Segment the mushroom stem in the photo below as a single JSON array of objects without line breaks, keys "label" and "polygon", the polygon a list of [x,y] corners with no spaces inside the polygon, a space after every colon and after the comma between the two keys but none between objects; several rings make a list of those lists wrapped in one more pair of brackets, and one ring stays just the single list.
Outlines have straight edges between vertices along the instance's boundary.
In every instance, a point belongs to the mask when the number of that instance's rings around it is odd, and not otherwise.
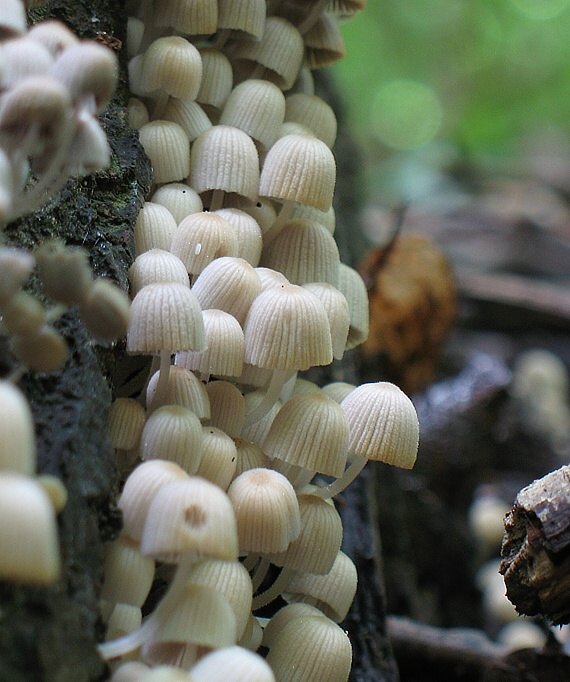
[{"label": "mushroom stem", "polygon": [[265,394],[260,402],[246,415],[245,419],[244,426],[250,426],[264,417],[279,398],[280,393],[284,385],[288,380],[295,373],[294,370],[284,370],[274,369],[272,375],[271,380]]},{"label": "mushroom stem", "polygon": [[152,114],[152,120],[159,120],[163,118],[163,115],[170,98],[170,95],[165,91],[161,91],[155,104]]},{"label": "mushroom stem", "polygon": [[270,566],[270,561],[267,559],[262,557],[252,577],[252,587],[254,592],[258,589],[266,576]]},{"label": "mushroom stem", "polygon": [[350,454],[350,462],[343,475],[325,487],[318,488],[311,493],[317,496],[326,499],[333,497],[343,491],[349,484],[353,482],[361,471],[362,471],[368,460],[367,458],[360,455]]},{"label": "mushroom stem", "polygon": [[154,395],[148,408],[148,413],[150,414],[158,407],[163,404],[166,396],[170,372],[171,360],[171,353],[169,349],[164,349],[160,351],[160,359],[159,376]]},{"label": "mushroom stem", "polygon": [[294,573],[293,569],[291,569],[284,567],[275,581],[266,591],[254,597],[252,604],[252,610],[254,611],[268,604],[279,596],[285,591],[291,580]]},{"label": "mushroom stem", "polygon": [[212,197],[209,209],[210,213],[221,209],[223,206],[224,191],[220,189],[215,189],[212,193]]},{"label": "mushroom stem", "polygon": [[275,220],[271,226],[263,235],[263,241],[265,247],[274,240],[281,231],[284,225],[289,219],[293,212],[295,206],[295,202],[291,200],[284,201],[278,214]]}]

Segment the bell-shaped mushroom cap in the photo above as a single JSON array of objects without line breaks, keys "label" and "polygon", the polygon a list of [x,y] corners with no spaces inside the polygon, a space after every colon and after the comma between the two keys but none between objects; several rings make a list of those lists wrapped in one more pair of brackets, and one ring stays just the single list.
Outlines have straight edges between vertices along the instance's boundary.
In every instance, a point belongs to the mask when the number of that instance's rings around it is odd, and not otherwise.
[{"label": "bell-shaped mushroom cap", "polygon": [[202,61],[199,52],[195,46],[187,40],[179,36],[167,36],[154,40],[144,54],[141,66],[141,85],[146,93],[161,91],[180,99],[195,99],[200,87],[202,76]]},{"label": "bell-shaped mushroom cap", "polygon": [[154,561],[150,558],[142,556],[136,542],[126,536],[121,536],[105,546],[104,579],[101,591],[101,599],[114,603],[120,602],[141,608],[148,595],[154,578],[155,568]]},{"label": "bell-shaped mushroom cap", "polygon": [[123,534],[137,541],[141,539],[149,507],[159,489],[167,483],[189,477],[182,468],[174,463],[161,460],[150,460],[137,466],[127,479],[117,505],[123,514]]},{"label": "bell-shaped mushroom cap", "polygon": [[336,622],[340,622],[344,620],[353,601],[357,587],[357,573],[355,565],[345,553],[339,551],[329,572],[323,575],[312,574],[307,572],[298,572],[291,578],[284,597],[287,602],[306,602],[312,604],[318,608],[327,616]]},{"label": "bell-shaped mushroom cap", "polygon": [[362,278],[356,270],[340,262],[337,288],[342,292],[348,301],[350,313],[350,323],[346,349],[349,350],[361,344],[367,339],[369,331],[369,307],[368,294]]},{"label": "bell-shaped mushroom cap", "polygon": [[300,517],[298,501],[292,486],[284,476],[270,469],[257,468],[245,471],[232,482],[228,490],[228,496],[235,511],[240,550],[263,553],[283,551],[300,533]]},{"label": "bell-shaped mushroom cap", "polygon": [[78,38],[70,29],[67,25],[60,21],[47,19],[32,25],[28,31],[27,36],[40,43],[55,57],[69,47],[78,43]]},{"label": "bell-shaped mushroom cap", "polygon": [[294,680],[298,682],[347,682],[350,672],[352,657],[352,648],[348,636],[337,624],[323,616],[303,616],[291,620],[276,636],[266,660],[273,670],[277,680]]},{"label": "bell-shaped mushroom cap", "polygon": [[[210,412],[209,399],[204,384],[190,370],[181,366],[173,365],[170,369],[167,388],[162,402],[155,406],[168,405],[179,405],[192,410],[200,419],[209,418]],[[149,405],[153,403],[155,393],[159,378],[158,370],[151,378],[147,388],[146,403]]]},{"label": "bell-shaped mushroom cap", "polygon": [[[245,66],[248,71],[255,71],[256,76],[274,83],[283,90],[287,90],[293,85],[302,63],[304,46],[302,37],[297,29],[288,21],[280,17],[271,16],[266,19],[263,35],[259,41],[245,40],[237,46],[233,55],[234,61],[242,70]],[[261,76],[257,73],[261,71]]]},{"label": "bell-shaped mushroom cap", "polygon": [[202,428],[198,417],[188,408],[177,405],[166,405],[155,410],[148,419],[144,427],[141,441],[140,456],[143,461],[154,459],[160,459],[174,462],[188,473],[193,475],[198,470],[202,454]]},{"label": "bell-shaped mushroom cap", "polygon": [[238,2],[234,0],[218,0],[218,29],[229,30],[232,32],[232,37],[239,38],[241,32],[248,38],[260,39],[263,34],[266,16],[266,4],[264,0],[250,0],[246,3]]},{"label": "bell-shaped mushroom cap", "polygon": [[334,401],[321,393],[304,393],[295,396],[286,401],[275,417],[261,447],[269,457],[307,470],[337,477],[343,473],[346,464],[349,432],[346,417],[341,407]]},{"label": "bell-shaped mushroom cap", "polygon": [[27,21],[24,3],[19,0],[5,0],[0,11],[0,40],[3,40],[25,34],[27,26]]},{"label": "bell-shaped mushroom cap", "polygon": [[153,17],[157,26],[172,28],[177,32],[195,36],[200,35],[210,35],[216,32],[218,15],[217,0],[163,0],[156,4]]},{"label": "bell-shaped mushroom cap", "polygon": [[327,315],[319,299],[308,291],[297,285],[285,285],[278,287],[273,287],[261,293],[252,304],[244,326],[245,348],[245,362],[269,369],[292,370],[304,370],[313,366],[329,364],[332,360],[332,345]]},{"label": "bell-shaped mushroom cap", "polygon": [[238,548],[236,522],[232,506],[226,494],[216,485],[198,477],[189,477],[165,485],[157,492],[149,508],[141,543],[141,550],[144,555],[153,556],[161,561],[177,562],[183,553],[195,558],[209,557],[227,560],[236,560]]},{"label": "bell-shaped mushroom cap", "polygon": [[182,128],[177,124],[170,121],[156,120],[143,125],[139,131],[140,141],[152,165],[154,182],[158,184],[182,180],[188,175],[190,168],[190,145],[188,137]]},{"label": "bell-shaped mushroom cap", "polygon": [[199,372],[203,375],[213,375],[219,377],[239,377],[242,371],[244,352],[244,336],[243,331],[237,319],[228,313],[215,309],[209,309],[202,312],[204,322],[207,344],[207,349],[203,351],[182,351],[176,355],[175,363]]},{"label": "bell-shaped mushroom cap", "polygon": [[243,259],[232,257],[220,257],[210,263],[199,275],[192,289],[203,310],[210,309],[216,309],[224,311],[235,317],[239,323],[243,324],[252,303],[258,295],[261,289],[259,277],[253,267]]},{"label": "bell-shaped mushroom cap", "polygon": [[295,204],[290,219],[305,219],[317,222],[327,228],[330,233],[334,235],[335,229],[336,217],[334,207],[332,206],[325,212],[313,207],[300,204]]},{"label": "bell-shaped mushroom cap", "polygon": [[45,47],[39,43],[30,39],[26,35],[2,42],[2,68],[0,72],[0,86],[3,92],[9,90],[25,77],[47,75],[54,62],[53,57]]},{"label": "bell-shaped mushroom cap", "polygon": [[270,619],[265,626],[263,632],[263,644],[266,648],[270,649],[279,633],[288,623],[297,618],[302,617],[313,616],[327,618],[317,607],[303,602],[293,602],[280,608]]},{"label": "bell-shaped mushroom cap", "polygon": [[228,59],[223,53],[216,49],[212,48],[202,48],[200,52],[203,68],[203,76],[201,86],[196,98],[210,118],[216,122],[232,89],[233,81],[233,74],[231,65]]},{"label": "bell-shaped mushroom cap", "polygon": [[[141,627],[142,621],[142,613],[140,607],[124,603],[118,602],[114,604],[106,624],[107,628],[105,635],[105,640],[110,641],[124,636],[135,631]],[[103,601],[102,608],[111,608],[111,605]]]},{"label": "bell-shaped mushroom cap", "polygon": [[[301,530],[299,535],[288,547],[284,552],[268,555],[269,560],[274,564],[305,573],[324,575],[331,570],[340,549],[343,531],[341,518],[333,505],[317,496],[303,494],[298,496],[301,519]],[[289,585],[286,591],[291,592]]]},{"label": "bell-shaped mushroom cap", "polygon": [[355,385],[347,382],[332,382],[322,387],[321,390],[324,394],[331,398],[340,404],[347,396],[351,392],[357,387]]},{"label": "bell-shaped mushroom cap", "polygon": [[259,164],[258,153],[252,140],[246,133],[232,126],[218,125],[211,128],[200,135],[193,143],[190,160],[190,184],[201,195],[207,194],[202,199],[207,206],[212,192],[218,190],[227,194],[234,194],[253,202],[257,201],[259,177]]},{"label": "bell-shaped mushroom cap", "polygon": [[131,398],[117,398],[111,405],[109,411],[109,434],[112,447],[123,450],[129,450],[138,447],[146,419],[145,410],[139,402]]},{"label": "bell-shaped mushroom cap", "polygon": [[235,444],[229,435],[217,427],[205,425],[202,429],[202,458],[196,474],[213,483],[223,490],[227,490],[235,474],[237,454]]},{"label": "bell-shaped mushroom cap", "polygon": [[176,255],[167,251],[155,248],[138,255],[134,262],[129,269],[128,275],[131,286],[131,294],[133,297],[145,286],[152,283],[161,282],[177,282],[189,287],[190,285],[188,273],[184,264]]},{"label": "bell-shaped mushroom cap", "polygon": [[254,267],[258,265],[260,259],[262,248],[262,234],[261,229],[256,219],[244,211],[236,208],[227,208],[216,211],[216,214],[224,218],[232,227],[237,238],[238,246],[237,256],[244,259]]},{"label": "bell-shaped mushroom cap", "polygon": [[325,282],[315,282],[302,285],[317,296],[322,302],[328,317],[330,326],[333,349],[333,354],[335,359],[341,359],[344,353],[347,342],[350,324],[350,310],[345,296],[337,289],[333,286]]},{"label": "bell-shaped mushroom cap", "polygon": [[237,237],[231,225],[223,217],[211,212],[201,212],[187,215],[180,223],[174,234],[170,250],[183,262],[189,275],[199,275],[206,266],[217,258],[228,256],[238,256],[238,242]]},{"label": "bell-shaped mushroom cap", "polygon": [[252,582],[247,570],[240,561],[225,561],[208,558],[201,560],[193,565],[188,575],[187,584],[202,585],[213,588],[225,596],[233,610],[236,618],[236,624],[237,640],[241,637],[246,627],[252,609]]},{"label": "bell-shaped mushroom cap", "polygon": [[135,245],[135,254],[139,255],[154,248],[169,251],[172,237],[177,226],[177,222],[168,208],[157,202],[145,202],[138,215],[134,229]]},{"label": "bell-shaped mushroom cap", "polygon": [[328,0],[327,11],[338,16],[346,19],[365,9],[368,0]]},{"label": "bell-shaped mushroom cap", "polygon": [[260,176],[259,195],[281,201],[293,201],[327,211],[331,208],[336,178],[336,166],[333,154],[324,142],[311,135],[287,135],[278,140],[267,153]]},{"label": "bell-shaped mushroom cap", "polygon": [[43,585],[51,584],[58,579],[60,572],[60,560],[58,534],[54,511],[49,497],[41,485],[29,476],[10,472],[1,472],[0,477],[0,514],[2,521],[0,528],[0,579],[21,583]]},{"label": "bell-shaped mushroom cap", "polygon": [[262,657],[252,651],[236,645],[231,647],[221,648],[206,655],[194,666],[189,670],[194,682],[226,682],[230,679],[234,682],[275,682],[275,677],[270,667]]},{"label": "bell-shaped mushroom cap", "polygon": [[[162,113],[161,118],[174,122],[181,126],[186,133],[191,143],[203,133],[213,127],[212,123],[203,108],[198,102],[188,99],[184,99],[170,98],[167,103]],[[195,212],[201,209],[201,199],[200,201],[200,208],[190,212]]]},{"label": "bell-shaped mushroom cap", "polygon": [[[249,425],[245,425],[240,436],[261,447],[262,443],[268,432],[272,422],[281,407],[280,401],[277,401],[263,417],[258,421]],[[246,414],[254,410],[262,401],[265,395],[263,391],[258,390],[250,393],[245,396],[246,408]]]},{"label": "bell-shaped mushroom cap", "polygon": [[27,400],[22,392],[8,380],[0,380],[0,403],[1,407],[0,414],[0,471],[10,471],[32,476],[36,469],[36,451],[34,423],[30,407]]},{"label": "bell-shaped mushroom cap", "polygon": [[[201,200],[196,191],[188,185],[184,183],[168,183],[158,188],[152,196],[152,202],[166,208],[172,215],[177,226],[187,215],[201,212],[203,208]],[[169,241],[167,251],[171,242]],[[147,206],[148,202],[144,204]]]},{"label": "bell-shaped mushroom cap", "polygon": [[300,123],[308,128],[314,135],[320,139],[331,149],[336,138],[337,128],[336,116],[331,106],[321,98],[315,95],[302,93],[295,93],[287,97],[285,101],[286,107],[285,120]]},{"label": "bell-shaped mushroom cap", "polygon": [[160,282],[145,286],[137,294],[131,303],[131,321],[127,334],[127,351],[132,353],[151,354],[167,349],[174,351],[191,349],[202,350],[206,347],[205,333],[200,306],[193,292],[187,286],[174,282]]},{"label": "bell-shaped mushroom cap", "polygon": [[222,430],[233,438],[238,437],[241,432],[244,422],[246,406],[245,405],[245,400],[239,389],[232,383],[225,381],[214,381],[207,384],[206,389],[210,400],[211,410],[211,417],[207,421],[207,425],[214,426]]},{"label": "bell-shaped mushroom cap", "polygon": [[[0,245],[0,304],[3,308],[19,290],[33,269],[35,264],[34,257],[27,250]],[[6,156],[6,163],[8,168],[12,167]]]},{"label": "bell-shaped mushroom cap", "polygon": [[366,458],[385,462],[402,468],[411,469],[416,461],[419,436],[419,423],[414,405],[402,390],[395,385],[387,382],[365,383],[356,388],[342,401],[341,406],[347,417],[349,428],[349,451]]},{"label": "bell-shaped mushroom cap", "polygon": [[150,667],[143,663],[138,661],[127,661],[115,669],[110,679],[110,682],[141,682],[143,679],[146,673],[150,672]]},{"label": "bell-shaped mushroom cap", "polygon": [[262,250],[261,265],[278,271],[285,275],[292,284],[302,285],[313,282],[327,282],[335,287],[338,280],[338,270],[340,259],[337,245],[331,233],[323,226],[311,220],[298,219],[286,221],[278,235]]},{"label": "bell-shaped mushroom cap", "polygon": [[254,218],[258,223],[263,233],[267,232],[275,220],[277,215],[274,207],[271,201],[267,199],[259,199],[256,204],[252,205],[242,201],[238,203],[239,208]]},{"label": "bell-shaped mushroom cap", "polygon": [[258,445],[241,437],[234,438],[237,456],[235,478],[248,469],[259,468],[268,468],[269,462],[268,458]]},{"label": "bell-shaped mushroom cap", "polygon": [[175,605],[158,623],[152,639],[144,644],[141,650],[143,657],[151,663],[176,663],[187,667],[195,661],[198,647],[220,648],[233,645],[236,641],[236,620],[232,608],[224,595],[209,586],[188,584],[183,589]]},{"label": "bell-shaped mushroom cap", "polygon": [[264,151],[270,148],[278,138],[280,126],[283,122],[285,114],[285,99],[281,90],[275,85],[268,81],[253,79],[249,79],[236,86],[229,95],[220,118],[220,123],[236,127],[248,134],[259,146],[260,150]]},{"label": "bell-shaped mushroom cap", "polygon": [[305,33],[303,37],[305,45],[305,64],[311,69],[327,67],[345,57],[346,51],[343,38],[339,28],[337,18],[324,12],[311,28]]}]

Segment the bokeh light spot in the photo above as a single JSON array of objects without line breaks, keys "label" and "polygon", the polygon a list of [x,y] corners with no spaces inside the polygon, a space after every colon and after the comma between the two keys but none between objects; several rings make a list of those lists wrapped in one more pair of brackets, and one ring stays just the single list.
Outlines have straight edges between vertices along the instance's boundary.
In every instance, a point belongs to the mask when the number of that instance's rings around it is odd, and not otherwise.
[{"label": "bokeh light spot", "polygon": [[546,20],[551,19],[561,14],[568,6],[570,0],[511,0],[511,3],[523,14],[527,17],[536,20]]},{"label": "bokeh light spot", "polygon": [[443,115],[443,109],[439,99],[433,90],[421,82],[405,79],[397,79],[381,86],[377,91],[373,99],[370,114],[370,128],[372,135],[386,145],[400,150],[411,149],[426,144],[435,137],[441,126]]}]

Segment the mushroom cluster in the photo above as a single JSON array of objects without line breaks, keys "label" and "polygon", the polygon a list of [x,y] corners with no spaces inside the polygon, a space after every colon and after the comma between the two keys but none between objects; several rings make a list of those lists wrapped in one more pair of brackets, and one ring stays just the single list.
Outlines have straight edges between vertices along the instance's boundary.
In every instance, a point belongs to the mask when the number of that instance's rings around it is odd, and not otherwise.
[{"label": "mushroom cluster", "polygon": [[[392,383],[318,386],[296,377],[299,371],[330,363],[366,339],[368,325],[367,295],[358,273],[341,263],[334,237],[335,218],[332,206],[336,175],[333,147],[337,123],[331,107],[314,93],[311,70],[332,63],[345,53],[337,22],[364,8],[361,1],[234,0],[141,1],[128,23],[130,89],[129,116],[153,165],[154,184],[135,226],[136,258],[129,272],[132,300],[126,352],[154,357],[149,381],[140,395],[118,396],[111,407],[111,437],[125,482],[118,503],[125,521],[120,537],[108,546],[101,608],[109,630],[99,652],[114,664],[113,680],[197,680],[346,682],[351,666],[351,640],[340,627],[356,591],[356,569],[341,549],[342,523],[332,498],[346,487],[370,458],[409,468],[415,463],[419,425],[411,400]],[[259,609],[280,596],[287,604],[268,620],[258,617]],[[167,582],[166,592],[149,613],[148,593]]]}]

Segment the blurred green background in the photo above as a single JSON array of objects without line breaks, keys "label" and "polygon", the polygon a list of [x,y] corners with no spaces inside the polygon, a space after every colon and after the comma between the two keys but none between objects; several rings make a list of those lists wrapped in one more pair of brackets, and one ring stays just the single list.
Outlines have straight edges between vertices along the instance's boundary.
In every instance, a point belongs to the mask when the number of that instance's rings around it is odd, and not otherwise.
[{"label": "blurred green background", "polygon": [[427,172],[447,165],[458,159],[467,164],[515,164],[534,139],[565,139],[570,128],[570,0],[369,0],[366,10],[344,24],[342,28],[348,56],[332,68],[348,102],[348,120],[365,156],[366,180],[373,194],[389,204],[428,190]]}]

